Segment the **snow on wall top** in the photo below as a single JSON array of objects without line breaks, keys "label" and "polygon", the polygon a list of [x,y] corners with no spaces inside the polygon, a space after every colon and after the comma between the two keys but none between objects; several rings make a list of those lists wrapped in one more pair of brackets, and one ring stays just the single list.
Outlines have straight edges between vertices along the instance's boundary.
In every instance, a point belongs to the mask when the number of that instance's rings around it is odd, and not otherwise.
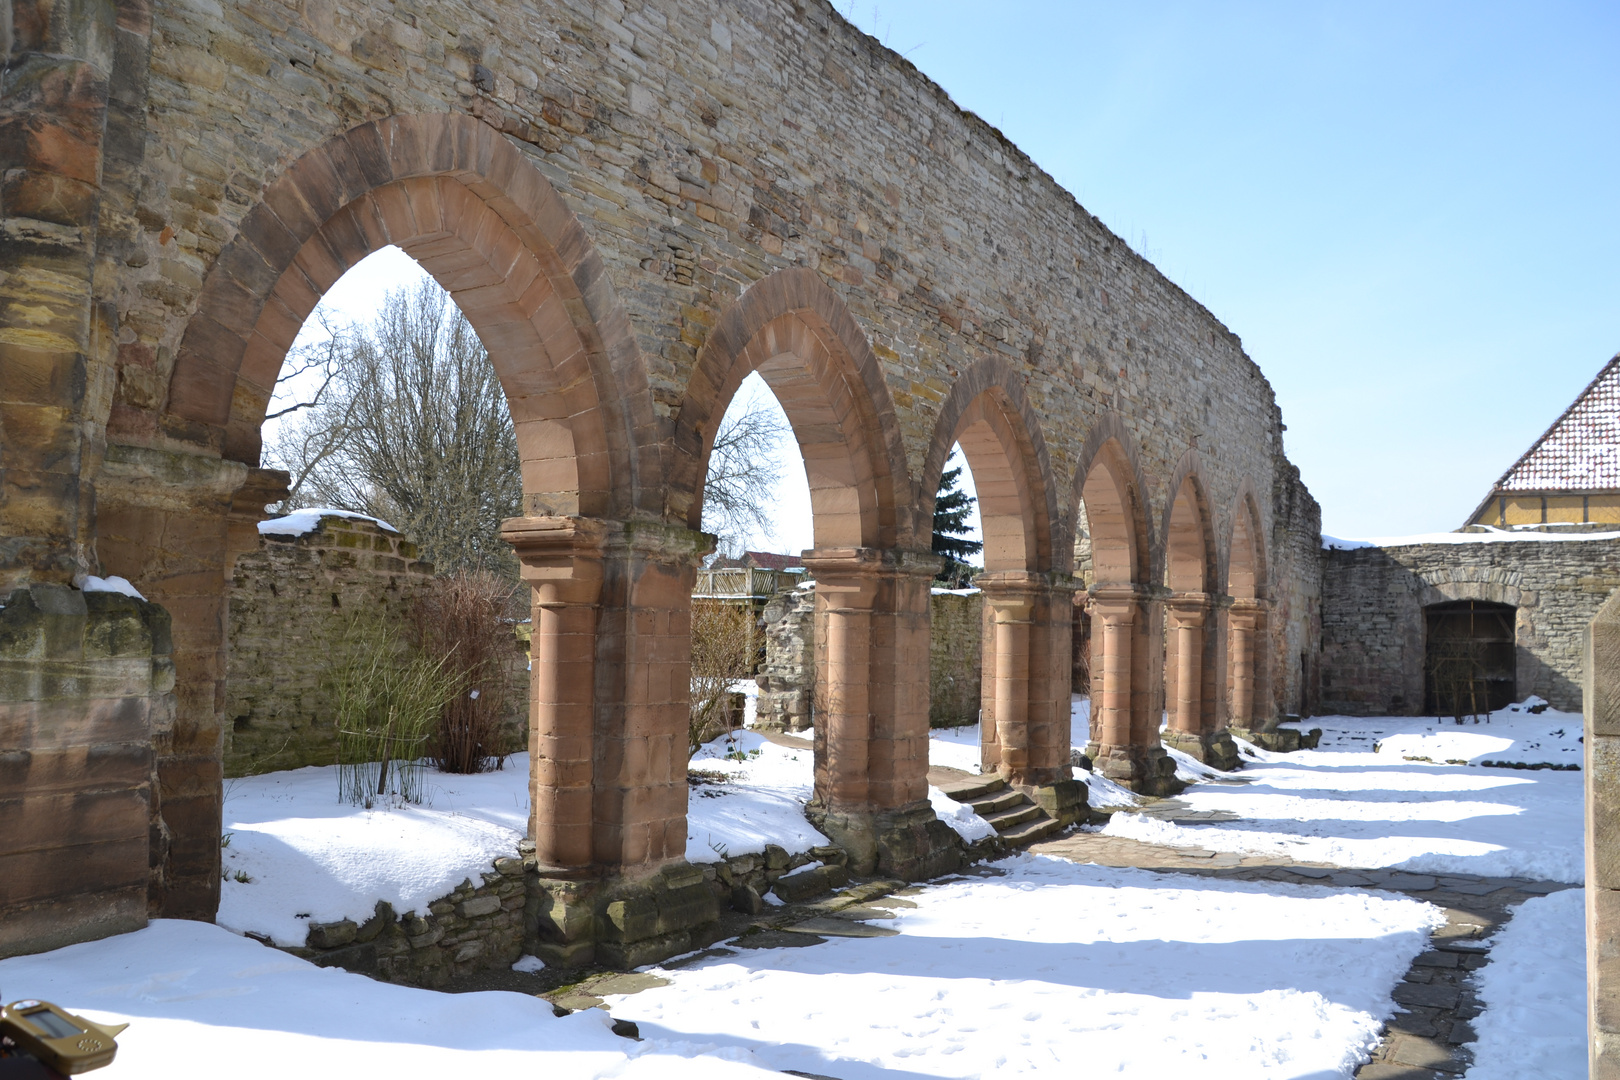
[{"label": "snow on wall top", "polygon": [[372,522],[389,531],[396,533],[400,531],[387,522],[374,517],[340,509],[323,507],[300,509],[288,515],[259,522],[258,530],[261,535],[294,536],[304,535],[317,529],[322,517],[339,517]]},{"label": "snow on wall top", "polygon": [[1600,542],[1620,539],[1620,532],[1579,532],[1557,533],[1529,529],[1513,530],[1489,528],[1484,531],[1427,533],[1401,537],[1383,537],[1359,539],[1345,539],[1322,534],[1322,547],[1326,550],[1348,550],[1377,547],[1381,548],[1433,544],[1469,544],[1515,542]]},{"label": "snow on wall top", "polygon": [[1498,480],[1497,491],[1587,490],[1620,488],[1620,354],[1610,360],[1583,392],[1526,453]]}]

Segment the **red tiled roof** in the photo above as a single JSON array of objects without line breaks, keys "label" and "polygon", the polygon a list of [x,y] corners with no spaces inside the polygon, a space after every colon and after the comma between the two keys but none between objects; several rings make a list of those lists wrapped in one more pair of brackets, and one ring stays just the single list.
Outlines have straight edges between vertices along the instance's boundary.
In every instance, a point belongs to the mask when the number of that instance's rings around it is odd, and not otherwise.
[{"label": "red tiled roof", "polygon": [[756,568],[781,571],[791,568],[798,568],[803,565],[800,556],[772,553],[748,551],[744,557],[745,561],[751,561]]},{"label": "red tiled roof", "polygon": [[1589,491],[1620,488],[1620,355],[1612,358],[1562,415],[1498,481],[1495,491]]}]

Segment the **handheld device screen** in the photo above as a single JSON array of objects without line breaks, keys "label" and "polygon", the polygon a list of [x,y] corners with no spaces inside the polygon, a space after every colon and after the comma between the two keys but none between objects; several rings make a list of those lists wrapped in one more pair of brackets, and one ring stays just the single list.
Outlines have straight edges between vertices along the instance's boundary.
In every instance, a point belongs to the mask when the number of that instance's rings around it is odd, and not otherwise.
[{"label": "handheld device screen", "polygon": [[71,1023],[56,1013],[45,1008],[37,1011],[21,1014],[25,1020],[43,1031],[51,1038],[66,1038],[84,1034],[83,1029]]}]

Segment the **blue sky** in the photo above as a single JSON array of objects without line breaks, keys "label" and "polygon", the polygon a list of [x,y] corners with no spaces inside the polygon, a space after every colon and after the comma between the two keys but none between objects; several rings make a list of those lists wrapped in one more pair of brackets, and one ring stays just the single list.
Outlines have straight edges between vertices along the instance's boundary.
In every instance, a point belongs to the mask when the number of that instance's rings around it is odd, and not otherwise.
[{"label": "blue sky", "polygon": [[1275,388],[1287,425],[1286,448],[1323,507],[1324,531],[1350,537],[1456,529],[1500,475],[1555,418],[1620,345],[1620,5],[1447,3],[969,3],[956,0],[861,0],[838,8],[1003,132],[1084,204],[1236,332]]},{"label": "blue sky", "polygon": [[[1553,420],[1620,345],[1620,5],[1445,3],[1118,4],[941,0],[858,0],[838,8],[943,86],[958,103],[996,125],[1085,205],[1238,334],[1275,389],[1287,426],[1286,449],[1323,507],[1323,531],[1350,538],[1456,529],[1497,478]],[[369,295],[412,269],[400,253],[378,255],[328,297],[355,314],[376,301]],[[809,546],[807,490],[784,491],[775,548]]]}]

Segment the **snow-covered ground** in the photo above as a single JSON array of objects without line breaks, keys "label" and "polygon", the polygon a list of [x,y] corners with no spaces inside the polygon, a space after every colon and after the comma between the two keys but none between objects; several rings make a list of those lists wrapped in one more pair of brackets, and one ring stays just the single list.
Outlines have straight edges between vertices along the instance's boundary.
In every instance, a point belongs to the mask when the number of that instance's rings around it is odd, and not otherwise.
[{"label": "snow-covered ground", "polygon": [[1108,834],[1168,845],[1270,855],[1341,866],[1526,878],[1578,883],[1585,879],[1582,839],[1582,773],[1550,770],[1533,771],[1431,763],[1435,760],[1517,760],[1565,762],[1578,757],[1581,720],[1578,714],[1502,710],[1480,724],[1437,723],[1433,718],[1312,718],[1307,725],[1323,728],[1322,749],[1277,755],[1245,745],[1246,768],[1234,778],[1201,781],[1178,797],[1191,809],[1233,816],[1236,820],[1189,823],[1129,813],[1116,813],[1105,829]]},{"label": "snow-covered ground", "polygon": [[557,1019],[548,1001],[522,994],[502,992],[451,995],[390,985],[335,969],[323,969],[206,923],[164,920],[140,931],[37,955],[0,960],[0,982],[11,999],[30,997],[51,1000],[96,1022],[131,1024],[118,1038],[117,1060],[103,1074],[111,1080],[175,1080],[181,1078],[387,1077],[404,1080],[459,1076],[610,1077],[643,1080],[689,1077],[711,1080],[763,1080],[770,1075],[730,1040],[626,1040],[610,1033],[611,1016],[591,1009]]},{"label": "snow-covered ground", "polygon": [[470,878],[477,885],[496,857],[513,856],[529,825],[528,754],[508,758],[503,769],[471,776],[424,772],[422,804],[380,802],[370,810],[338,800],[337,767],[309,767],[228,781],[224,809],[223,884],[218,924],[234,931],[269,934],[278,945],[304,945],[308,923],[370,918],[378,899],[391,903],[398,914],[421,909]]},{"label": "snow-covered ground", "polygon": [[[1392,894],[1155,874],[1021,855],[997,864],[1002,876],[962,878],[921,891],[891,922],[897,937],[833,940],[816,948],[744,950],[666,973],[673,985],[612,1002],[615,1016],[642,1021],[643,1043],[614,1038],[595,1009],[557,1021],[546,1003],[516,993],[446,997],[318,968],[206,924],[157,922],[146,931],[0,963],[0,983],[10,994],[46,997],[106,1022],[130,1021],[117,1066],[120,1077],[207,1075],[224,1059],[241,1075],[380,1073],[411,1077],[511,1067],[565,1077],[758,1076],[787,1068],[849,1080],[1064,1070],[1148,1076],[1350,1077],[1393,1009],[1390,992],[1441,917],[1436,907]],[[1196,809],[1236,811],[1248,820],[1188,825],[1116,813],[1109,831],[1145,830],[1177,846],[1286,852],[1299,860],[1580,880],[1580,773],[1432,764],[1418,759],[1567,761],[1580,718],[1516,712],[1462,728],[1421,719],[1322,719],[1324,750],[1256,756],[1239,778],[1201,781],[1181,797]],[[516,756],[503,771],[466,778],[428,774],[423,805],[361,809],[339,802],[332,769],[306,769],[232,782],[227,794],[223,924],[302,944],[307,921],[368,917],[377,898],[403,911],[421,906],[513,851],[528,819],[527,757]],[[1573,890],[1522,906],[1482,975],[1486,1004],[1473,1076],[1576,1075],[1584,1050],[1580,894]],[[746,733],[704,749],[693,765],[723,781],[692,787],[689,856],[702,861],[778,844],[800,851],[824,842],[801,815],[811,787],[812,753]],[[977,772],[977,728],[933,732],[931,761]],[[989,827],[969,812],[953,825]]]},{"label": "snow-covered ground", "polygon": [[1522,1080],[1527,1077],[1573,1078],[1587,1075],[1585,917],[1583,889],[1570,889],[1522,903],[1505,928],[1496,935],[1487,965],[1476,976],[1485,1011],[1473,1022],[1479,1038],[1471,1047],[1475,1064],[1468,1070],[1467,1080]]},{"label": "snow-covered ground", "polygon": [[1433,905],[1407,899],[1325,888],[1251,884],[1108,868],[1022,854],[998,864],[1006,876],[960,880],[921,892],[889,922],[900,935],[875,939],[835,939],[811,949],[743,951],[663,974],[672,985],[609,1001],[615,1014],[639,1022],[644,1036],[671,1041],[730,1040],[774,1068],[859,1080],[904,1077],[969,1077],[1030,1073],[1198,1078],[1348,1077],[1376,1043],[1380,1025],[1394,1011],[1389,994],[1443,916]]}]

